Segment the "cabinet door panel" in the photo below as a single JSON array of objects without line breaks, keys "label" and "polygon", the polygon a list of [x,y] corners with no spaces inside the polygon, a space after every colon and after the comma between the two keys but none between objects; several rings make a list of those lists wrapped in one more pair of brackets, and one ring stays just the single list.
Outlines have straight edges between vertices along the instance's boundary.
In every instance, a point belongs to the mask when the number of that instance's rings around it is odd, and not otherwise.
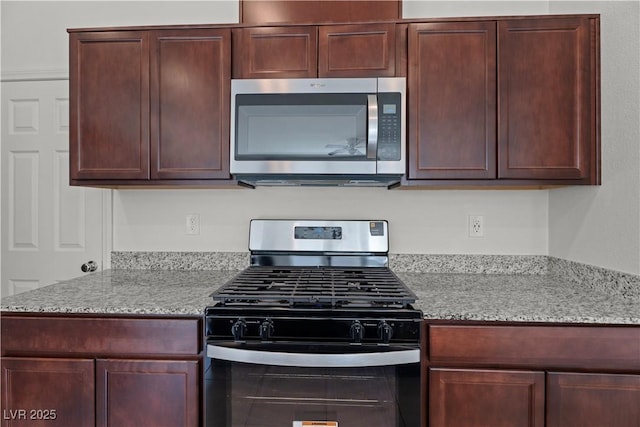
[{"label": "cabinet door panel", "polygon": [[541,179],[581,179],[589,176],[592,149],[591,138],[591,108],[590,73],[591,60],[589,23],[586,18],[577,17],[561,19],[501,21],[499,25],[499,73],[500,77],[499,146],[499,178]]},{"label": "cabinet door panel", "polygon": [[72,179],[149,179],[149,53],[148,34],[144,32],[105,32],[101,33],[71,33],[70,38],[70,174]]},{"label": "cabinet door panel", "polygon": [[429,393],[430,427],[490,426],[495,427],[544,427],[544,372],[510,371],[485,371],[442,369],[431,369],[429,375]]},{"label": "cabinet door panel", "polygon": [[229,178],[228,162],[230,75],[230,52],[231,38],[229,29],[214,30],[183,30],[155,32],[153,39],[154,47],[151,54],[151,104],[152,108],[151,145],[151,177],[159,179],[194,179]]},{"label": "cabinet door panel", "polygon": [[176,427],[185,426],[197,427],[199,423],[198,380],[198,361],[174,361],[98,360],[96,364],[96,423],[97,427],[158,426]]},{"label": "cabinet door panel", "polygon": [[391,77],[395,75],[395,24],[365,24],[358,25],[320,26],[318,32],[318,77]]},{"label": "cabinet door panel", "polygon": [[409,24],[408,45],[409,129],[409,179],[492,179],[496,176],[496,22],[468,22],[460,23]]},{"label": "cabinet door panel", "polygon": [[547,427],[636,427],[640,425],[640,375],[587,374],[577,373],[549,373],[547,389],[548,396]]},{"label": "cabinet door panel", "polygon": [[6,427],[28,426],[33,427],[41,426],[52,427],[85,427],[94,425],[94,361],[81,359],[55,359],[3,357],[0,362],[1,366],[1,373],[3,420],[2,425]]},{"label": "cabinet door panel", "polygon": [[317,76],[317,28],[313,26],[301,26],[299,27],[276,27],[246,28],[234,33],[242,39],[236,44],[241,47],[234,51],[234,63],[239,70],[234,72],[234,77],[245,78],[312,78]]},{"label": "cabinet door panel", "polygon": [[240,23],[246,24],[279,23],[338,22],[364,22],[380,20],[396,20],[402,18],[402,0],[315,0],[296,1],[284,0],[241,0],[240,5]]}]

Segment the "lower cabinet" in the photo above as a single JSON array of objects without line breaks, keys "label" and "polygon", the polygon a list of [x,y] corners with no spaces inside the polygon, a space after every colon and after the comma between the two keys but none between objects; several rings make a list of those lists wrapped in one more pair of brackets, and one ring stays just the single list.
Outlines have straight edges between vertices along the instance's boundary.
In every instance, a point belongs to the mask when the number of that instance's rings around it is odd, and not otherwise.
[{"label": "lower cabinet", "polygon": [[508,427],[525,426],[544,427],[544,372],[516,371],[465,370],[459,369],[430,369],[429,374],[429,407],[431,427],[452,427],[475,426]]},{"label": "lower cabinet", "polygon": [[544,427],[640,427],[640,326],[544,325],[485,324],[459,322],[451,324],[440,323],[428,324],[423,364],[424,412],[425,426],[434,427]]},{"label": "lower cabinet", "polygon": [[76,316],[18,315],[2,313],[2,350],[0,359],[2,427],[36,426],[57,427],[138,427],[142,426],[165,427],[199,427],[201,420],[201,380],[202,358],[200,346],[201,318]]},{"label": "lower cabinet", "polygon": [[1,373],[2,400],[0,404],[2,408],[2,427],[34,426],[61,427],[81,427],[93,425],[95,416],[94,404],[95,400],[94,360],[86,359],[60,359],[17,357],[3,357],[0,361]]},{"label": "lower cabinet", "polygon": [[198,426],[198,365],[197,361],[133,360],[96,360],[96,427],[133,426]]},{"label": "lower cabinet", "polygon": [[36,358],[6,357],[1,360],[2,372],[3,396],[2,401],[4,426],[31,426],[42,425],[54,427],[85,427],[94,425],[102,427],[151,426],[198,426],[198,361],[139,360],[112,360]]},{"label": "lower cabinet", "polygon": [[[640,427],[640,375],[606,374],[574,373],[565,373],[549,372],[547,379],[547,427],[585,427],[589,426],[600,427],[608,426],[617,427]],[[640,359],[640,342],[638,356]]]}]

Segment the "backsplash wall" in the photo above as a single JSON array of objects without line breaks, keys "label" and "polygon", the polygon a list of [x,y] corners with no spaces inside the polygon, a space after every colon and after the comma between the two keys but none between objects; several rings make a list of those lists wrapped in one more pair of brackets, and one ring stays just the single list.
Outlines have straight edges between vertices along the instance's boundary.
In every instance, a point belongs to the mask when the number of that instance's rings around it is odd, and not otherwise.
[{"label": "backsplash wall", "polygon": [[[400,253],[547,255],[548,241],[548,191],[470,190],[441,191],[391,190],[376,188],[272,188],[262,187],[254,190],[245,189],[229,190],[119,190],[114,192],[113,219],[114,238],[113,249],[117,251],[207,251],[237,252],[247,250],[249,220],[253,218],[350,219],[385,219],[389,221],[391,253]],[[468,215],[484,215],[484,238],[468,237]],[[186,235],[186,214],[200,214],[200,235]]]}]

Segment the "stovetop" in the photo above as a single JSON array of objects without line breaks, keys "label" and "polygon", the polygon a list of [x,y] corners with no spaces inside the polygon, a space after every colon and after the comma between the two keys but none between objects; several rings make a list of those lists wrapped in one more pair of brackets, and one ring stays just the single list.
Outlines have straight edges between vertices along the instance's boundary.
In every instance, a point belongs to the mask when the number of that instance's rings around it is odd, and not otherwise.
[{"label": "stovetop", "polygon": [[225,306],[240,306],[245,305],[258,306],[328,308],[326,307],[337,307],[406,308],[417,299],[415,295],[388,267],[370,267],[354,268],[332,267],[294,267],[250,266],[211,295],[214,300]]}]

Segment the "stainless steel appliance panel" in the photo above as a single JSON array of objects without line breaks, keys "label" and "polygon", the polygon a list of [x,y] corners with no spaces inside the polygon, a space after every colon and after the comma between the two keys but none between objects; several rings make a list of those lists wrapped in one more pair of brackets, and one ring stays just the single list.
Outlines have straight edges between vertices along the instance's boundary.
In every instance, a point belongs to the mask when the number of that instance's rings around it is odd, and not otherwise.
[{"label": "stainless steel appliance panel", "polygon": [[250,234],[249,247],[250,251],[314,252],[369,253],[388,253],[388,221],[326,220],[252,220],[250,224]]},{"label": "stainless steel appliance panel", "polygon": [[356,79],[261,79],[232,81],[230,166],[232,174],[249,183],[267,185],[305,185],[305,177],[310,177],[306,185],[341,185],[339,177],[343,176],[348,185],[385,185],[372,180],[367,181],[366,176],[382,176],[385,182],[392,183],[405,173],[405,147],[406,99],[404,78],[360,78]]}]

